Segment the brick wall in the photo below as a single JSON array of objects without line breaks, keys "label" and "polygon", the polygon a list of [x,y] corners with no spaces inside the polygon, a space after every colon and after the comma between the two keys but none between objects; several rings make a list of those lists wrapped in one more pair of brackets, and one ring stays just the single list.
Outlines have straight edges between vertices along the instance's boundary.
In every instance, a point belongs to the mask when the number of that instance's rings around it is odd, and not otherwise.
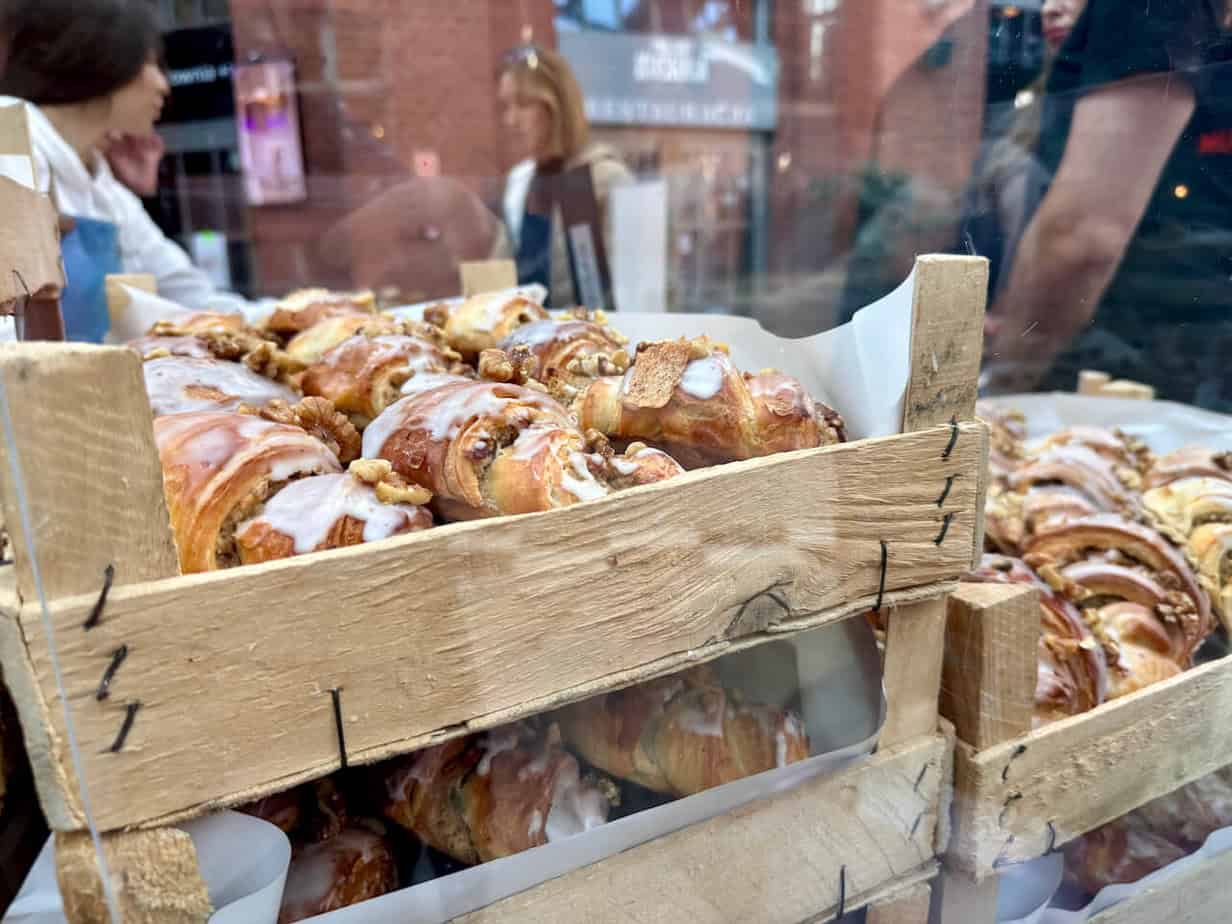
[{"label": "brick wall", "polygon": [[[249,210],[261,290],[274,293],[308,283],[348,286],[358,257],[353,248],[378,246],[379,228],[361,245],[320,247],[326,231],[354,209],[379,197],[409,171],[415,151],[434,151],[444,172],[491,200],[510,161],[502,146],[493,86],[502,52],[520,42],[526,24],[539,44],[555,44],[550,0],[279,0],[231,0],[237,57],[252,51],[289,51],[297,61],[311,200],[306,205]],[[773,37],[781,58],[780,122],[770,162],[770,270],[780,278],[819,271],[847,252],[854,226],[856,174],[869,161],[922,178],[931,187],[954,196],[965,180],[977,144],[983,103],[986,8],[983,0],[950,27],[956,52],[947,66],[934,72],[912,63],[953,18],[943,12],[919,22],[902,18],[903,4],[924,7],[915,0],[845,0],[820,18],[815,11],[826,4],[774,2]],[[453,279],[448,272],[428,274],[441,280],[419,286],[426,292]],[[626,132],[635,149],[654,133]],[[409,263],[421,262],[414,240],[406,241]],[[813,26],[826,24],[820,45]],[[971,0],[954,0],[950,7],[967,8]],[[751,23],[740,22],[741,36],[751,33]]]}]

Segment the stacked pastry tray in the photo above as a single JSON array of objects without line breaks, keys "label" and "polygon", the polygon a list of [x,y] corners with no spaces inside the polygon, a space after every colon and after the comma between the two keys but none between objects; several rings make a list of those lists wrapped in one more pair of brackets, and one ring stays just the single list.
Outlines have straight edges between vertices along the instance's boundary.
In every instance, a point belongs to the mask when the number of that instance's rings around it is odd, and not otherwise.
[{"label": "stacked pastry tray", "polygon": [[[956,728],[953,830],[943,861],[939,924],[992,924],[997,920],[998,872],[1034,859],[1232,762],[1232,738],[1226,731],[1232,700],[1232,657],[1222,657],[1081,714],[1032,730],[1040,623],[1037,591],[1020,585],[964,584],[950,598],[941,712]],[[1196,863],[1184,872],[1090,918],[1100,924],[1144,924],[1158,921],[1225,922],[1232,906],[1225,883],[1232,859],[1225,854]],[[1132,425],[1166,431],[1168,412],[1189,412],[1164,403],[1097,399],[1076,422],[1105,426]],[[1194,412],[1204,445],[1228,438],[1215,416]],[[1033,396],[1034,409],[1050,414],[1044,404],[1050,396]]]},{"label": "stacked pastry tray", "polygon": [[[121,348],[25,343],[2,348],[3,506],[14,539],[15,566],[0,574],[0,663],[18,709],[43,808],[55,832],[83,831],[88,821],[77,770],[86,778],[93,822],[106,834],[168,825],[322,776],[344,765],[380,760],[808,629],[858,617],[878,603],[889,614],[885,666],[888,712],[877,754],[854,767],[655,840],[492,905],[472,916],[475,921],[624,920],[632,906],[643,919],[725,921],[747,908],[766,922],[821,921],[870,903],[874,920],[924,922],[944,825],[950,743],[937,724],[946,594],[978,555],[988,433],[973,415],[986,269],[981,260],[929,256],[916,265],[909,379],[901,434],[691,472],[677,480],[549,513],[451,525],[364,546],[210,574],[179,576],[138,356]],[[60,703],[59,677],[72,715],[72,738]],[[757,876],[732,875],[756,855]]]}]

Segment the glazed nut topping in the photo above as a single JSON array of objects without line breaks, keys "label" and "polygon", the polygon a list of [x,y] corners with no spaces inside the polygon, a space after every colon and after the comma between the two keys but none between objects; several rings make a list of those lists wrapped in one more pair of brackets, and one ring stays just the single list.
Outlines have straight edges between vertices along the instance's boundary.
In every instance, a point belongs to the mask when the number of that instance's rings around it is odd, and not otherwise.
[{"label": "glazed nut topping", "polygon": [[370,485],[375,485],[392,474],[392,466],[389,461],[382,459],[358,459],[350,463],[348,471],[358,479]]},{"label": "glazed nut topping", "polygon": [[432,493],[422,486],[405,484],[397,475],[392,475],[389,479],[378,482],[374,488],[378,501],[387,504],[399,503],[420,506],[428,503],[432,497]]},{"label": "glazed nut topping", "polygon": [[509,355],[500,349],[487,349],[480,352],[478,367],[479,373],[482,378],[496,382],[506,383],[513,380],[515,372],[513,361]]},{"label": "glazed nut topping", "polygon": [[713,351],[712,346],[708,339],[703,337],[690,341],[689,348],[689,358],[692,360],[702,359],[711,355]]}]

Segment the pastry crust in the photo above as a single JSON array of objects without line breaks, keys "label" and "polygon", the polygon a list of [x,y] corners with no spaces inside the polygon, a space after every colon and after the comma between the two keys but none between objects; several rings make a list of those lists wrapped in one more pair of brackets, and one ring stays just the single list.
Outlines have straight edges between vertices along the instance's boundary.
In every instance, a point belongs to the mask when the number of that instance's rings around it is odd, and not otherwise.
[{"label": "pastry crust", "polygon": [[237,525],[251,515],[281,485],[299,477],[342,471],[338,460],[326,445],[300,428],[270,422],[254,416],[222,412],[199,412],[162,417],[155,420],[155,438],[162,464],[167,502],[183,573],[207,571],[240,563],[233,534]]},{"label": "pastry crust", "polygon": [[603,377],[593,382],[575,398],[574,408],[583,429],[594,429],[614,439],[640,440],[660,447],[688,468],[762,456],[841,442],[845,437],[843,421],[837,413],[812,399],[797,380],[776,372],[739,374],[726,352],[703,338],[692,341],[665,341],[641,344],[634,363],[623,377]]},{"label": "pastry crust", "polygon": [[385,838],[366,827],[351,826],[329,839],[302,847],[294,854],[288,872],[278,919],[279,924],[289,924],[352,905],[387,893],[398,888],[397,869],[392,851]]},{"label": "pastry crust", "polygon": [[277,335],[289,337],[306,330],[326,318],[344,315],[360,315],[375,316],[377,309],[375,297],[372,292],[341,293],[320,289],[305,289],[288,294],[276,307],[264,324],[264,329]]},{"label": "pastry crust", "polygon": [[743,702],[739,696],[721,687],[710,668],[700,668],[599,696],[562,709],[556,716],[566,740],[587,761],[603,771],[658,792],[684,796],[808,758],[809,742],[798,716],[778,707]]},{"label": "pastry crust", "polygon": [[201,411],[234,411],[244,404],[261,406],[273,400],[294,401],[297,396],[290,389],[252,371],[241,364],[216,359],[168,356],[149,360],[142,365],[147,393],[155,416]]},{"label": "pastry crust", "polygon": [[449,310],[443,320],[437,315],[425,315],[429,319],[442,320],[442,329],[450,347],[462,355],[467,362],[474,362],[483,350],[495,348],[518,328],[529,323],[549,319],[548,312],[540,305],[518,294],[496,292],[475,295]]}]

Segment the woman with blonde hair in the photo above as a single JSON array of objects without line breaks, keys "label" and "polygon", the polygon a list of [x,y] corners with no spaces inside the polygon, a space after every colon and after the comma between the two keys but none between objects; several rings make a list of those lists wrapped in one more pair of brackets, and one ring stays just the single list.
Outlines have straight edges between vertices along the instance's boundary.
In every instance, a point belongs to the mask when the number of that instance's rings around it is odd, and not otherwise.
[{"label": "woman with blonde hair", "polygon": [[607,202],[612,186],[632,179],[629,171],[612,148],[591,142],[581,89],[564,57],[551,50],[527,45],[508,54],[503,61],[497,90],[502,122],[511,150],[519,160],[506,177],[501,208],[509,240],[505,245],[516,259],[520,284],[538,282],[548,287],[550,305],[569,308],[577,303],[568,244],[563,225],[559,198],[566,172],[588,166],[602,227],[607,240]]}]

